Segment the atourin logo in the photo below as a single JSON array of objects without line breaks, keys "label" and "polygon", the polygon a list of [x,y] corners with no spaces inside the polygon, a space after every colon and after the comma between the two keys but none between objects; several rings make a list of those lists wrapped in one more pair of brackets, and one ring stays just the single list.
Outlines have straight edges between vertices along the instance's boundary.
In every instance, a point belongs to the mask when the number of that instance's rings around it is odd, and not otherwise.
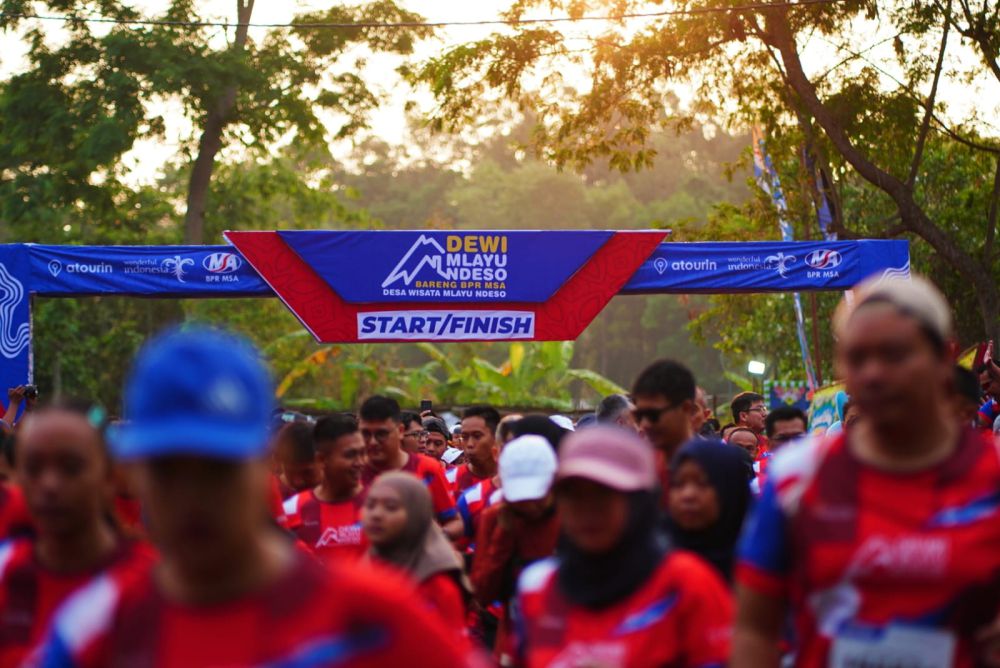
[{"label": "atourin logo", "polygon": [[30,327],[28,322],[22,322],[14,328],[17,319],[15,313],[18,306],[24,298],[24,291],[23,284],[9,273],[4,264],[0,263],[0,352],[6,359],[16,359],[29,344],[30,336]]},{"label": "atourin logo", "polygon": [[170,273],[180,282],[184,283],[184,277],[186,274],[184,267],[194,265],[194,260],[187,258],[182,258],[178,255],[171,258],[164,259],[161,263],[161,266],[166,273]]},{"label": "atourin logo", "polygon": [[787,255],[782,252],[778,252],[777,254],[769,256],[765,259],[765,264],[767,267],[776,269],[779,275],[783,278],[787,278],[788,267],[796,262],[797,258],[793,255]]},{"label": "atourin logo", "polygon": [[53,259],[48,264],[48,268],[49,272],[53,277],[57,277],[62,270],[62,264],[60,261]]},{"label": "atourin logo", "polygon": [[211,273],[218,274],[228,274],[238,271],[242,265],[242,259],[234,253],[222,252],[210,254],[203,259],[202,264],[203,268]]},{"label": "atourin logo", "polygon": [[823,249],[814,251],[808,254],[805,259],[806,264],[815,269],[832,269],[840,265],[843,260],[842,256],[838,251],[834,250]]},{"label": "atourin logo", "polygon": [[[443,279],[448,277],[442,270],[442,262],[446,251],[437,241],[422,234],[410,248],[382,283],[382,287],[386,288],[402,278],[404,285],[410,285],[425,265],[430,265]],[[413,259],[414,255],[423,252],[419,259]],[[437,254],[431,254],[431,250]],[[409,271],[406,267],[412,267]],[[430,248],[425,250],[425,246]]]}]

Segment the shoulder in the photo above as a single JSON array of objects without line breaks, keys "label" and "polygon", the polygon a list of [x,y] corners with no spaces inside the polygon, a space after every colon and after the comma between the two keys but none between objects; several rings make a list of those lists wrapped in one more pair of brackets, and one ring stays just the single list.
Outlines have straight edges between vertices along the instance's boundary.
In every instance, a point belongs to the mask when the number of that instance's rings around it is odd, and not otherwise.
[{"label": "shoulder", "polygon": [[830,453],[845,448],[845,434],[839,434],[831,437],[813,435],[788,445],[773,455],[768,466],[768,484],[773,486],[781,507],[787,511],[795,508],[805,492],[817,478],[819,472]]},{"label": "shoulder", "polygon": [[554,557],[550,557],[533,563],[523,570],[518,580],[518,592],[523,595],[527,595],[539,593],[546,589],[558,570],[559,563],[558,559]]},{"label": "shoulder", "polygon": [[417,453],[413,454],[410,456],[416,458],[416,470],[426,475],[431,474],[442,477],[444,476],[444,472],[440,465],[434,460],[428,456]]},{"label": "shoulder", "polygon": [[466,504],[475,503],[482,501],[484,496],[484,482],[480,481],[463,492],[460,496],[460,500],[464,500]]},{"label": "shoulder", "polygon": [[13,569],[18,568],[32,561],[33,546],[33,542],[30,538],[24,537],[18,537],[14,538],[10,538],[0,541],[0,579],[4,578]]},{"label": "shoulder", "polygon": [[46,648],[51,650],[53,645],[71,657],[79,656],[111,632],[116,614],[123,595],[123,586],[111,573],[106,572],[93,580],[68,598],[53,620],[50,632],[51,636]]},{"label": "shoulder", "polygon": [[283,502],[283,510],[287,517],[297,514],[301,508],[313,498],[312,490],[308,490],[292,495]]}]

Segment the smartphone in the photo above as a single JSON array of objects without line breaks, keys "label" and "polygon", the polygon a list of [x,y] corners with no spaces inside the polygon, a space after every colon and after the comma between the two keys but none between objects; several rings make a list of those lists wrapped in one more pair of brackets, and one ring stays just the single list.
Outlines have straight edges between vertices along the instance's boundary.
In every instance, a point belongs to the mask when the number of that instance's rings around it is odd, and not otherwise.
[{"label": "smartphone", "polygon": [[432,401],[425,399],[420,401],[420,413],[428,412],[433,410],[432,405]]}]

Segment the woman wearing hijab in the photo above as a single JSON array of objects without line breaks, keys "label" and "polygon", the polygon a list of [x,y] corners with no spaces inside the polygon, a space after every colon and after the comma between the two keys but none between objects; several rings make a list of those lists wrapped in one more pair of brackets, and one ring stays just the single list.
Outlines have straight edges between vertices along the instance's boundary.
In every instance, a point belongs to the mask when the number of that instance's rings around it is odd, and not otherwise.
[{"label": "woman wearing hijab", "polygon": [[613,665],[622,668],[653,666],[699,666],[726,663],[733,612],[730,595],[716,572],[694,555],[669,550],[669,542],[658,527],[658,500],[655,458],[652,447],[636,435],[614,427],[596,426],[567,436],[560,452],[554,492],[563,531],[557,557],[528,567],[520,578],[519,599],[522,664],[530,668],[553,665]]},{"label": "woman wearing hijab", "polygon": [[672,461],[668,508],[667,527],[675,547],[696,553],[715,568],[727,582],[731,582],[735,547],[751,500],[750,482],[753,475],[752,464],[745,452],[739,448],[716,441],[699,440],[690,442],[679,450]]},{"label": "woman wearing hijab", "polygon": [[466,602],[470,589],[463,574],[461,560],[433,518],[433,509],[430,495],[423,482],[411,474],[402,472],[391,472],[380,475],[368,491],[361,513],[362,528],[371,546],[369,554],[376,561],[391,565],[407,573],[418,586],[418,591],[429,605],[438,612],[450,628],[465,630],[466,620]]}]

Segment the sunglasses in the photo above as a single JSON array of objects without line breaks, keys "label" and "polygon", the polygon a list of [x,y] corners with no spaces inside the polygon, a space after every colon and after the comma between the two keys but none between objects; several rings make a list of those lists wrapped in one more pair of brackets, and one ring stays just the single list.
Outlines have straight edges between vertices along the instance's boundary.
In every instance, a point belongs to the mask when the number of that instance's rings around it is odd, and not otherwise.
[{"label": "sunglasses", "polygon": [[674,410],[678,406],[668,406],[670,407],[658,408],[633,409],[632,414],[635,421],[638,424],[645,420],[651,423],[657,423],[664,413]]}]

